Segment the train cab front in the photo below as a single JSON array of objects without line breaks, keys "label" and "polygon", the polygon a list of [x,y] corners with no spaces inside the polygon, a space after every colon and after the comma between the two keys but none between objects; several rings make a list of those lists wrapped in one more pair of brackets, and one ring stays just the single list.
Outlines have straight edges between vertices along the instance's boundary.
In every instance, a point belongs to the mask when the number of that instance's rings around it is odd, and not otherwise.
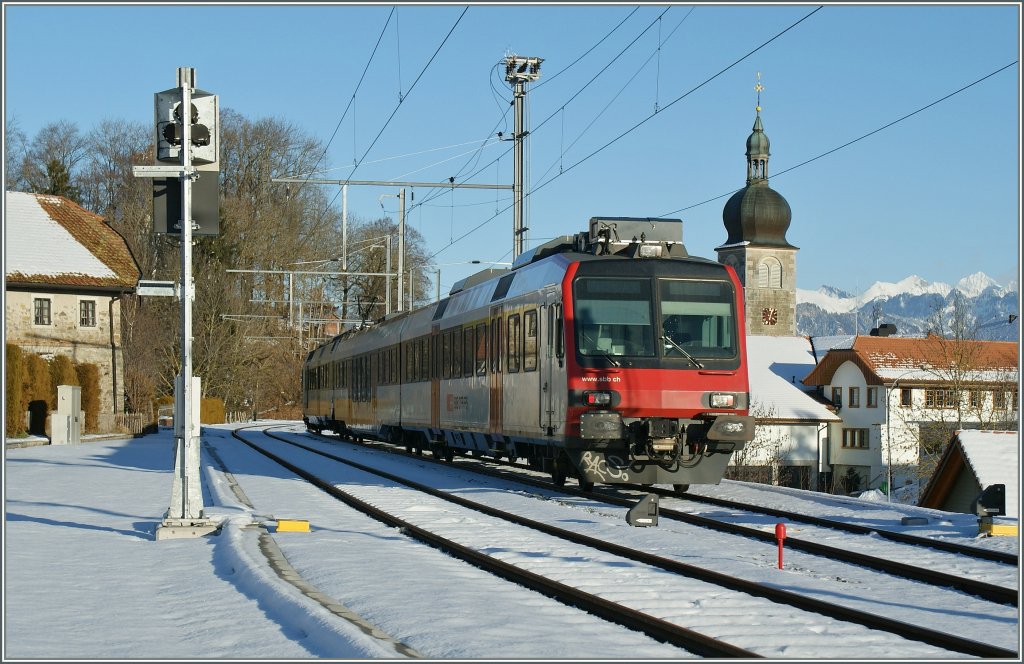
[{"label": "train cab front", "polygon": [[567,365],[566,452],[583,482],[690,485],[719,483],[732,454],[754,438],[754,419],[749,414],[749,388],[742,322],[742,291],[732,270],[705,260],[633,260],[581,261],[566,289],[572,291],[566,317]]},{"label": "train cab front", "polygon": [[[654,416],[643,415],[652,409],[640,406],[618,410],[601,408],[596,404],[618,402],[623,406],[635,398],[638,403],[656,398],[643,388],[625,399],[619,390],[583,391],[581,401],[595,404],[578,409],[578,420],[571,416],[567,430],[566,453],[584,481],[598,483],[627,483],[686,485],[720,483],[732,453],[743,449],[754,437],[754,419],[743,410],[728,412],[708,409],[689,417],[672,417],[677,408],[667,407]],[[723,403],[745,401],[746,394],[714,392],[705,394]]]}]

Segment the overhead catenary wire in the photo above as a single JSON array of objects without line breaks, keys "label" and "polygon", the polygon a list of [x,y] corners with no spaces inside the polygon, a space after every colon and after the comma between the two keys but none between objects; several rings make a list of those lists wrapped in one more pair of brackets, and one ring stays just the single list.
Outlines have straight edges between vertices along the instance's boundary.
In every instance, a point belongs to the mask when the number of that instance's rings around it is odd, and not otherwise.
[{"label": "overhead catenary wire", "polygon": [[[1017,59],[1006,65],[968,84],[899,118],[847,142],[788,168],[782,170],[772,176],[776,178],[831,154],[865,139],[930,108],[988,79],[1017,64]],[[691,205],[687,206],[659,215],[654,218],[664,218],[686,210],[692,209],[735,193],[740,189],[733,190]]]},{"label": "overhead catenary wire", "polygon": [[[400,95],[399,101],[370,144],[360,158],[356,159],[350,177],[354,174],[370,151],[371,151],[392,121],[404,102],[433,62],[465,15],[470,7],[466,6],[441,42],[404,95]],[[321,216],[326,213],[340,194],[339,190],[328,204]]]},{"label": "overhead catenary wire", "polygon": [[[387,19],[379,35],[372,52],[354,89],[352,95],[335,128],[331,136],[313,167],[311,172],[316,172],[317,167],[321,163],[338,132],[349,111],[352,107],[355,101],[356,97],[388,26],[395,11],[393,6],[392,10]],[[303,185],[300,184],[299,191]]]},{"label": "overhead catenary wire", "polygon": [[[628,80],[621,86],[619,90],[593,118],[567,147],[560,149],[559,156],[541,175],[538,179],[543,179],[552,169],[557,162],[560,175],[565,171],[563,163],[565,152],[574,146],[604,114],[646,67],[650,62],[660,51],[661,45],[668,41],[689,17],[693,10],[692,9],[680,20],[664,40],[659,42],[658,46],[638,68]],[[660,110],[655,103],[655,114]],[[563,118],[563,139],[564,137],[564,116]]]},{"label": "overhead catenary wire", "polygon": [[[599,71],[558,108],[560,109],[569,104],[606,72],[609,67],[613,64],[623,55],[667,13],[673,7],[668,7],[662,12],[638,34],[609,61],[597,70]],[[560,112],[556,110],[545,118],[535,127],[530,130],[531,135],[536,133]],[[466,179],[471,179],[494,163],[494,160],[485,165],[475,172],[469,175]],[[510,148],[497,157],[501,158],[513,149]]]},{"label": "overhead catenary wire", "polygon": [[[571,68],[603,43],[617,31],[635,14],[640,7],[636,7],[624,18],[596,42],[568,65],[554,74],[534,84],[531,89],[535,90],[554,79]],[[503,156],[507,155],[513,148],[509,148],[497,157],[466,177],[466,180],[472,179],[491,166],[497,164]],[[613,63],[654,24],[653,22],[624,49],[601,69],[605,69]],[[488,136],[492,136],[499,126],[505,121],[511,106],[509,101],[501,117]],[[431,201],[437,196],[443,194],[443,190],[439,191],[430,190],[421,202],[421,205]],[[491,71],[489,78],[492,90],[498,96],[492,81],[495,72],[501,63],[495,64]],[[595,76],[569,100],[563,104],[562,109],[567,104],[594,81],[598,77]],[[471,158],[453,177],[457,179],[473,160]],[[537,127],[530,132],[534,133],[546,122],[551,119],[550,115]],[[662,16],[669,10],[667,9],[658,16]]]},{"label": "overhead catenary wire", "polygon": [[[669,108],[742,62],[797,26],[823,8],[819,6],[813,10],[756,47],[701,83],[676,98],[669,103],[658,113],[652,113],[625,131],[570,166],[563,172],[556,175],[535,187],[527,193],[527,197],[534,194],[584,162],[603,151],[653,118],[664,114],[663,111]],[[500,213],[495,214],[429,256],[433,257],[451,247],[454,243],[466,238],[495,219]],[[501,212],[507,211],[510,207],[506,207]]]}]

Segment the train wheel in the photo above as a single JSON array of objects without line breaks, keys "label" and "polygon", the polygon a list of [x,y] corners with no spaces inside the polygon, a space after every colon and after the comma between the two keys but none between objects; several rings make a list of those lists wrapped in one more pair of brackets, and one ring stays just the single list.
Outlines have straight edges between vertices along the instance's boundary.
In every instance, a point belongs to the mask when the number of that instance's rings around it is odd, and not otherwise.
[{"label": "train wheel", "polygon": [[582,491],[587,492],[591,492],[594,486],[594,482],[585,480],[581,478],[579,481],[579,486]]},{"label": "train wheel", "polygon": [[567,477],[565,470],[557,467],[551,471],[552,481],[555,485],[560,486],[564,486],[566,481]]},{"label": "train wheel", "polygon": [[673,488],[676,494],[685,494],[689,488],[689,484],[673,484]]},{"label": "train wheel", "polygon": [[445,461],[449,462],[449,463],[453,462],[454,456],[454,451],[450,448],[445,447],[445,451],[444,456]]}]

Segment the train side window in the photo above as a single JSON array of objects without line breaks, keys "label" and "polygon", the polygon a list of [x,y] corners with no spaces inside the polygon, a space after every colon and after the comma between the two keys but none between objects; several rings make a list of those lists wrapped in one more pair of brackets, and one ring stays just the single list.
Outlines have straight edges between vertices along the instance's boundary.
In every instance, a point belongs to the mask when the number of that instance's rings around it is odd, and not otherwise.
[{"label": "train side window", "polygon": [[462,331],[460,327],[455,327],[452,333],[452,364],[451,377],[456,378],[461,377],[462,371]]},{"label": "train side window", "polygon": [[476,326],[476,374],[482,376],[486,374],[487,354],[487,327],[485,323],[481,323]]},{"label": "train side window", "polygon": [[431,334],[430,341],[430,379],[437,379],[440,377],[439,372],[439,338],[440,336],[436,331]]},{"label": "train side window", "polygon": [[491,373],[499,373],[501,368],[501,363],[502,345],[501,341],[502,319],[496,318],[491,321]]},{"label": "train side window", "polygon": [[523,367],[524,371],[535,371],[537,368],[538,317],[536,308],[528,311],[524,315],[524,338]]},{"label": "train side window", "polygon": [[442,339],[441,366],[442,371],[441,376],[442,378],[446,379],[450,378],[451,372],[451,330],[447,330],[443,332]]},{"label": "train side window", "polygon": [[429,351],[430,350],[429,337],[425,336],[420,339],[421,356],[419,378],[422,382],[429,379],[430,354]]},{"label": "train side window", "polygon": [[475,354],[474,329],[472,325],[467,325],[463,331],[463,370],[464,376],[473,376],[475,372]]},{"label": "train side window", "polygon": [[560,367],[565,354],[564,335],[564,328],[562,310],[562,304],[556,304],[553,308],[555,312],[554,339],[555,355],[559,361]]},{"label": "train side window", "polygon": [[520,365],[520,352],[521,326],[519,314],[513,314],[508,317],[507,346],[507,360],[506,364],[508,373],[515,373],[519,371]]}]

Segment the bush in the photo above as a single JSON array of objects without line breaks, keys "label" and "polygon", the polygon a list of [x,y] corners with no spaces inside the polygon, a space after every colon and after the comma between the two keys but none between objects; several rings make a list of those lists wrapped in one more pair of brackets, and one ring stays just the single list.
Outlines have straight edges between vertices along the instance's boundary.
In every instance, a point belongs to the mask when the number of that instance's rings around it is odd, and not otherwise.
[{"label": "bush", "polygon": [[81,409],[85,412],[84,433],[94,433],[98,431],[100,401],[99,396],[100,389],[99,382],[99,366],[90,362],[75,365],[78,380],[81,387]]},{"label": "bush", "polygon": [[7,343],[5,346],[6,362],[5,387],[5,436],[21,436],[24,432],[24,424],[25,402],[23,395],[26,368],[20,347],[14,344]]},{"label": "bush", "polygon": [[58,354],[49,362],[50,378],[50,390],[47,401],[51,411],[56,410],[57,406],[57,387],[60,385],[71,385],[75,386],[79,385],[77,374],[72,360],[67,356]]},{"label": "bush", "polygon": [[203,398],[200,402],[200,422],[204,424],[219,424],[225,422],[225,408],[223,399],[215,398]]}]

